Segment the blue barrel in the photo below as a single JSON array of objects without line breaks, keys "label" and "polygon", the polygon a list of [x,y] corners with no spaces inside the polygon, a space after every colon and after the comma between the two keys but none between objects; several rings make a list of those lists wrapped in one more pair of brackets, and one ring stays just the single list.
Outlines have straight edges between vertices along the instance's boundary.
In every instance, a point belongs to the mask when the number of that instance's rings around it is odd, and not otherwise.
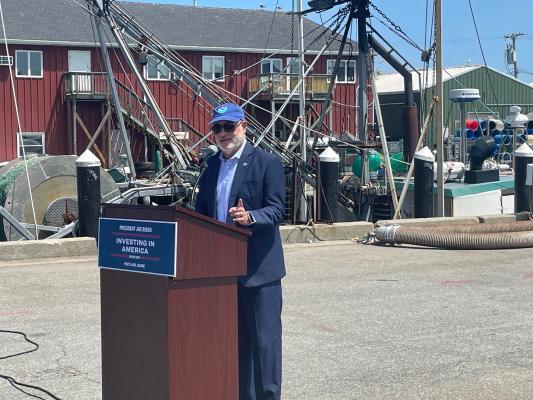
[{"label": "blue barrel", "polygon": [[472,139],[476,138],[475,131],[474,131],[470,129],[469,128],[466,132],[467,139]]},{"label": "blue barrel", "polygon": [[501,143],[503,145],[508,145],[512,142],[511,141],[512,136],[507,133],[502,133],[501,138],[500,144]]}]

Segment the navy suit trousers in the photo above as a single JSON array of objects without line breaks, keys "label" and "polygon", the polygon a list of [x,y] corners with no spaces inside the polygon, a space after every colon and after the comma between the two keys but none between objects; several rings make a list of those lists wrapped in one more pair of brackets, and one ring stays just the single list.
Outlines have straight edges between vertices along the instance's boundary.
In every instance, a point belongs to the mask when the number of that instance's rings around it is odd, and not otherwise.
[{"label": "navy suit trousers", "polygon": [[240,400],[279,400],[281,396],[281,372],[282,352],[281,321],[282,297],[281,280],[256,287],[245,287],[238,284],[238,318],[239,340],[239,384]]}]

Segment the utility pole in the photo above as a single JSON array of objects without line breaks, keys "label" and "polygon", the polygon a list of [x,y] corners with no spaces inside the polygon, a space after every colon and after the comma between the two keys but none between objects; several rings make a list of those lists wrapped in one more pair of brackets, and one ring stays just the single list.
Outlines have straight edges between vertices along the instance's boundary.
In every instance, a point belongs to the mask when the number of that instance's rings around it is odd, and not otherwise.
[{"label": "utility pole", "polygon": [[435,115],[436,115],[436,126],[437,162],[437,202],[436,217],[444,217],[444,186],[443,173],[444,153],[443,130],[443,94],[442,71],[442,26],[441,22],[442,10],[442,0],[435,0],[435,63],[436,85],[434,93],[437,99]]},{"label": "utility pole", "polygon": [[[301,82],[299,89],[299,108],[300,140],[301,158],[304,163],[307,161],[307,137],[305,111],[305,90],[306,92],[305,83],[305,70],[303,22],[304,17],[302,13],[303,8],[302,4],[302,0],[294,0],[297,1],[298,25],[298,55],[299,53],[298,71],[299,79]],[[299,208],[300,220],[307,223],[307,206],[305,190],[305,183],[303,183],[302,195]]]},{"label": "utility pole", "polygon": [[524,35],[524,33],[512,33],[504,35],[504,39],[511,39],[511,47],[507,46],[506,55],[507,64],[513,64],[513,74],[515,78],[518,78],[518,72],[519,74],[518,68],[516,48],[516,39],[519,37]]}]

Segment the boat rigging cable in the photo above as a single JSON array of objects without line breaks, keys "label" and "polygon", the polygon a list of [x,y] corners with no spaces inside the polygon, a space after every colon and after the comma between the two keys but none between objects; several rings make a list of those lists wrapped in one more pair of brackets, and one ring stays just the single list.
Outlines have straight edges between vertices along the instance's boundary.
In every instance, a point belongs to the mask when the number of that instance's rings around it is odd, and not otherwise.
[{"label": "boat rigging cable", "polygon": [[498,109],[500,109],[498,100],[496,94],[488,68],[483,48],[481,42],[478,29],[471,2],[471,0],[468,0],[468,2],[472,19],[476,34],[477,39],[483,60],[486,72],[486,74],[490,84],[493,96],[496,102]]},{"label": "boat rigging cable", "polygon": [[279,2],[279,0],[277,0],[276,3],[273,14],[272,19],[267,37],[264,50],[263,53],[262,58],[265,56],[269,41],[272,31],[275,20],[277,14]]},{"label": "boat rigging cable", "polygon": [[[322,130],[322,127],[326,112],[329,109],[331,100],[333,87],[335,83],[337,77],[338,71],[341,61],[341,57],[344,51],[344,47],[348,37],[357,8],[355,2],[351,2],[348,14],[348,18],[344,30],[340,46],[337,54],[335,59],[335,63],[333,67],[332,74],[332,78],[329,83],[326,97],[322,105],[321,111],[317,125],[319,130]],[[315,135],[312,146],[312,152],[314,152],[318,139],[318,135]],[[345,74],[348,68],[349,63],[345,68]]]},{"label": "boat rigging cable", "polygon": [[[127,28],[124,33],[131,39],[135,41],[135,39],[132,34],[131,36],[129,33]],[[332,26],[336,24],[338,26],[334,29],[333,30],[333,35],[338,28],[339,22],[337,21],[332,21],[334,22],[330,25]],[[164,58],[164,54],[159,54],[151,49],[151,51],[159,57]],[[319,39],[320,36],[324,35],[327,31],[323,31],[322,35],[321,35],[316,39],[312,42],[314,42]],[[211,82],[203,82],[204,84],[213,85],[213,83]],[[224,89],[217,86],[216,89],[224,91]],[[200,78],[200,74],[198,72],[196,77]],[[235,94],[233,94],[228,92],[228,94],[233,95]],[[191,70],[187,71],[191,73]]]},{"label": "boat rigging cable", "polygon": [[[122,47],[129,50],[133,44],[138,46],[134,51],[143,51],[146,55],[150,54],[163,61],[173,74],[170,76],[179,78],[179,85],[174,78],[169,81],[184,92],[182,84],[190,87],[195,96],[200,96],[201,101],[196,104],[203,105],[205,111],[230,98],[241,98],[209,81],[178,53],[165,44],[151,32],[140,22],[126,12],[120,5],[113,1],[109,3],[109,7],[103,15],[101,11],[93,1],[87,0],[87,10],[92,16],[99,18],[109,27],[116,30],[114,35],[122,35],[130,40],[128,44],[122,39]],[[250,121],[249,137],[254,143],[254,138],[262,140],[262,147],[279,155],[287,166],[291,163],[295,159],[302,169],[302,175],[306,182],[314,184],[314,167],[302,161],[299,155],[290,150],[285,149],[281,142],[268,131],[250,115],[246,116]],[[326,45],[321,49],[320,54],[335,40],[335,35],[340,28],[347,12],[348,7],[344,7],[331,18],[332,22],[328,28],[323,30],[311,43],[314,43],[327,34],[326,39]],[[72,0],[77,4],[80,5],[76,0]]]},{"label": "boat rigging cable", "polygon": [[[424,54],[424,50],[419,47],[402,29],[402,28],[388,17],[376,6],[371,1],[370,4],[391,26],[387,26],[381,19],[376,17],[376,15],[371,15],[375,18],[392,32],[414,48]],[[432,41],[434,33],[434,6],[431,21],[431,25],[429,43],[432,43],[431,47],[427,51],[430,57],[424,60],[423,74],[424,86],[424,93],[429,87],[434,88],[435,86],[435,68],[433,65],[433,70],[431,74],[433,82],[430,87],[428,82],[429,76],[429,61],[433,60],[435,63],[434,50],[436,44]],[[471,7],[470,9],[479,44],[484,62],[485,69],[491,88],[494,99],[495,98],[498,109],[500,108],[488,69],[483,50],[480,40],[476,22]],[[463,84],[445,68],[443,68],[443,72],[445,73],[461,87],[466,88]],[[495,116],[497,116],[497,112],[491,109],[487,104],[480,100],[480,102],[489,112]],[[427,29],[427,0],[426,2],[426,24],[425,43],[426,45]],[[477,116],[478,112],[475,104],[473,104],[474,112]],[[426,105],[425,102],[422,102],[424,109]],[[471,1],[469,0],[470,8],[471,6]],[[425,110],[423,109],[423,115],[425,114]]]},{"label": "boat rigging cable", "polygon": [[[293,22],[292,20],[291,25],[291,43],[285,46],[273,53],[250,65],[245,68],[236,71],[232,74],[227,74],[223,77],[228,77],[240,74],[260,64],[263,60],[270,59],[275,56],[281,53],[291,47],[291,55],[294,59],[294,26],[294,16],[295,14],[293,10],[292,15]],[[326,23],[322,23],[322,25],[318,25],[310,31],[304,34],[304,38],[305,38],[311,35],[317,30],[324,27]],[[328,22],[333,19],[337,17],[337,14],[333,14],[333,15],[325,21]],[[307,47],[305,51],[309,49],[311,44],[316,43],[316,37]],[[335,24],[331,22],[330,26],[325,28],[324,30],[330,29]],[[284,70],[287,68],[285,66]]]},{"label": "boat rigging cable", "polygon": [[[90,18],[94,41],[96,46],[97,43],[96,36],[94,29],[94,23],[93,18],[98,18],[97,14],[93,11],[85,7],[75,0],[71,0],[75,3],[88,13]],[[130,87],[133,88],[133,85],[129,78],[121,61],[120,58],[114,49],[111,50],[116,59],[127,80]],[[140,98],[135,94],[134,98],[139,105],[144,115],[148,115],[148,104],[142,102]],[[144,122],[148,124],[152,131],[153,132],[157,132],[160,130],[155,128],[155,126],[150,118],[146,118]],[[166,150],[162,153],[169,161],[173,161],[170,156],[170,153]],[[103,31],[108,43],[112,43],[106,30]],[[161,145],[160,137],[152,135],[156,141],[157,140]],[[101,63],[100,65],[100,69],[103,70]],[[172,162],[169,164],[174,165],[174,163]],[[99,64],[101,60],[98,58]],[[133,89],[131,93],[134,93]]]},{"label": "boat rigging cable", "polygon": [[[134,86],[130,79],[128,74],[119,57],[114,48],[112,54],[116,57],[117,62],[125,76],[130,88],[131,88],[134,93]],[[136,95],[134,98],[140,106],[144,114],[148,116],[148,108],[149,108],[148,104],[141,102],[141,99]],[[154,125],[150,118],[146,118],[144,122],[149,124],[153,132],[158,132],[159,130]],[[157,136],[153,136],[158,142],[162,149],[161,139]],[[170,161],[172,161],[170,157],[168,152],[164,152],[164,156]],[[109,43],[111,43],[110,39],[106,31],[103,31]],[[97,43],[95,36],[95,44]],[[90,18],[92,25],[92,18]],[[173,163],[171,162],[171,166]]]},{"label": "boat rigging cable", "polygon": [[380,22],[386,27],[394,33],[413,47],[422,53],[424,50],[412,39],[404,32],[400,26],[396,24],[387,16],[374,4],[370,1],[369,5],[392,26],[389,26],[386,24],[379,18],[374,15],[372,16]]},{"label": "boat rigging cable", "polygon": [[[153,49],[154,48],[150,48],[151,52],[161,58],[167,58],[173,59],[174,57],[178,58],[173,60],[178,62],[176,63],[181,63],[188,68],[187,72],[192,75],[196,78],[201,79],[203,84],[213,86],[217,89],[221,89],[210,81],[205,80],[199,72],[194,69],[194,67],[187,62],[178,54],[174,52],[170,54],[170,57],[163,53]],[[132,29],[124,25],[124,34],[130,39],[140,45],[145,45],[138,41],[135,36],[128,31]],[[128,18],[126,22],[130,22],[134,21],[134,18]],[[150,37],[154,37],[156,36],[150,33]],[[314,30],[321,28],[318,25]],[[140,23],[135,20],[135,22],[140,25]],[[238,73],[242,72],[244,70],[240,70]],[[78,4],[75,0],[71,0]],[[94,15],[91,11],[90,13]]]},{"label": "boat rigging cable", "polygon": [[[18,105],[18,101],[13,74],[13,70],[15,63],[14,61],[9,67],[10,79],[17,122],[20,144],[21,144],[23,160],[28,188],[33,219],[35,230],[35,238],[39,237],[39,231],[37,223],[34,202],[31,189],[31,184],[28,170],[26,153],[24,139],[22,135],[23,130],[22,130]],[[10,57],[4,18],[2,5],[2,1],[0,0],[0,16],[4,38],[5,49],[7,57]]]},{"label": "boat rigging cable", "polygon": [[[241,100],[245,100],[243,98],[230,92],[222,87],[216,86],[214,87],[218,90],[227,93],[227,95],[235,97]],[[172,81],[170,81],[173,85],[186,94],[190,97],[193,97],[188,93],[179,85]],[[251,116],[247,113],[248,115],[247,119],[251,119],[255,126],[259,130],[264,129],[255,121],[253,121]],[[254,104],[253,106],[269,113],[270,114],[275,115],[271,111]],[[154,51],[154,53],[159,57],[164,58],[165,56]],[[205,85],[215,85],[209,81],[205,81]],[[310,43],[308,47],[312,45],[319,38],[317,38],[311,43]],[[286,121],[293,122],[286,118],[280,117],[282,119]],[[128,36],[131,40],[136,41],[133,37]],[[198,72],[193,71],[199,76],[200,76]],[[244,102],[250,101],[250,98]]]}]

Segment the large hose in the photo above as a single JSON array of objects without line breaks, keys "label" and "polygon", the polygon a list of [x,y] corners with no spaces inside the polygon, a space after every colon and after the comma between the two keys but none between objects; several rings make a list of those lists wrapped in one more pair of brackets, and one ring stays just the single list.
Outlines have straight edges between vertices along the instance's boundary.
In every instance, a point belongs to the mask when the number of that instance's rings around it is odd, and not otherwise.
[{"label": "large hose", "polygon": [[[439,230],[432,227],[429,231],[424,229],[393,225],[377,228],[375,232],[375,238],[382,242],[396,244],[408,244],[448,249],[467,249],[471,250],[504,249],[533,247],[533,230],[517,231],[512,231],[508,230],[514,225],[521,228],[526,227],[526,224],[481,224],[460,227],[458,232]],[[492,228],[497,230],[487,231]],[[481,227],[487,225],[487,227]]]},{"label": "large hose", "polygon": [[438,225],[434,224],[410,226],[402,226],[402,228],[416,231],[420,231],[460,233],[487,233],[512,232],[533,231],[533,221],[530,220],[526,221],[518,221],[510,223],[479,223]]}]

